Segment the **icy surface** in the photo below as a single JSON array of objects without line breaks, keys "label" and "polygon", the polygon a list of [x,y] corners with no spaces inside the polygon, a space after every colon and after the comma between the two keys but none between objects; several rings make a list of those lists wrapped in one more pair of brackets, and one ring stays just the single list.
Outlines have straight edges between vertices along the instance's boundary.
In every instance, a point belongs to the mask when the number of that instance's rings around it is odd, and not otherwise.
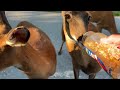
[{"label": "icy surface", "polygon": [[[6,15],[8,19],[8,20],[12,27],[16,27],[17,24],[21,21],[28,21],[32,23],[42,29],[50,38],[55,47],[56,51],[57,54],[62,42],[61,37],[61,30],[62,18],[60,13],[58,12],[52,12],[30,11],[6,11]],[[71,58],[66,49],[66,45],[64,43],[62,54],[61,56],[57,55],[57,69],[55,74],[48,79],[74,79],[73,75],[72,66]],[[11,66],[3,71],[0,72],[0,79],[28,79],[28,77],[21,71]],[[96,79],[112,79],[102,70],[96,75]],[[119,31],[120,33],[120,17],[115,17],[116,24]],[[80,72],[80,79],[87,79],[88,77],[87,75],[82,72]],[[105,33],[109,33],[105,30],[104,31]]]}]

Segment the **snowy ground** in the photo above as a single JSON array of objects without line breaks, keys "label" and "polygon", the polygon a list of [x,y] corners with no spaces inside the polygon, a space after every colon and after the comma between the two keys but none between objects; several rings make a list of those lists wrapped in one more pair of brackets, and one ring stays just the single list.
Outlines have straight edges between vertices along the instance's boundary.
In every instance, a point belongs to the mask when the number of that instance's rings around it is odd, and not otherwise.
[{"label": "snowy ground", "polygon": [[[57,54],[60,47],[62,41],[61,38],[61,28],[62,18],[60,13],[58,12],[51,12],[29,11],[6,11],[6,15],[12,27],[16,27],[16,26],[20,21],[24,21],[25,20],[30,22],[34,24],[40,28],[49,36],[53,43],[55,47],[56,51]],[[73,75],[72,67],[71,58],[66,49],[65,43],[64,45],[62,55],[60,56],[57,55],[57,70],[55,74],[48,79],[72,79],[74,78]],[[5,70],[0,72],[0,79],[28,79],[26,75],[21,71],[13,67],[10,67],[6,69]],[[97,74],[96,79],[112,79],[102,70]],[[115,17],[117,27],[120,33],[120,17]],[[80,79],[86,79],[88,78],[87,75],[82,72],[80,72]],[[109,33],[105,31],[103,31],[106,33]]]}]

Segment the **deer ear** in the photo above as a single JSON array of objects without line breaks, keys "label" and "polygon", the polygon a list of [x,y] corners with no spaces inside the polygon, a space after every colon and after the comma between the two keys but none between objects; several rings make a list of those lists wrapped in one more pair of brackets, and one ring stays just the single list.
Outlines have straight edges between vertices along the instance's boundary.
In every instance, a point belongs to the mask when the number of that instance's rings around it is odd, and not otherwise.
[{"label": "deer ear", "polygon": [[11,30],[8,34],[6,44],[11,46],[16,47],[24,46],[27,42],[29,40],[30,34],[29,30],[26,28],[22,26],[21,26],[19,27],[18,27],[14,29]]}]

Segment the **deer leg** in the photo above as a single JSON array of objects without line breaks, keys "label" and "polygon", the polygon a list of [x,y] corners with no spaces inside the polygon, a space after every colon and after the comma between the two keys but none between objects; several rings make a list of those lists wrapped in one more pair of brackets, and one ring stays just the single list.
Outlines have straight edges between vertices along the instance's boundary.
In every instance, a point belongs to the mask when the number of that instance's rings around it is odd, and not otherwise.
[{"label": "deer leg", "polygon": [[62,47],[63,47],[65,41],[65,37],[63,29],[63,26],[62,28],[62,33],[61,31],[62,37],[62,43],[60,49],[58,53],[58,55],[61,55],[62,51]]},{"label": "deer leg", "polygon": [[79,70],[80,69],[76,68],[73,67],[74,74],[74,78],[77,79],[79,79]]},{"label": "deer leg", "polygon": [[61,55],[62,51],[62,48],[64,44],[64,42],[63,40],[60,48],[60,49],[58,53],[58,55]]},{"label": "deer leg", "polygon": [[89,75],[89,79],[95,79],[96,73],[93,73]]},{"label": "deer leg", "polygon": [[77,63],[73,60],[72,59],[73,69],[74,77],[75,79],[79,79],[79,72],[80,68],[79,70]]}]

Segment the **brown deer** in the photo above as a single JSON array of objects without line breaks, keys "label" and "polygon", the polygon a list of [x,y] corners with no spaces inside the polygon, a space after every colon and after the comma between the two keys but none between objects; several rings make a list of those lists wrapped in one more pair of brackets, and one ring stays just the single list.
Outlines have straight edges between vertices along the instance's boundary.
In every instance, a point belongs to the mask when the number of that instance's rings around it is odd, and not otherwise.
[{"label": "brown deer", "polygon": [[114,16],[112,11],[88,11],[91,15],[92,19],[91,17],[91,22],[95,22],[97,25],[98,31],[101,32],[102,32],[102,29],[106,29],[107,30],[112,34],[117,34],[118,33],[115,22]]},{"label": "brown deer", "polygon": [[[23,21],[18,24],[17,28],[10,30],[5,30],[7,31],[6,34],[1,33],[0,38],[0,70],[2,70],[10,66],[14,66],[21,70],[31,79],[48,79],[49,77],[50,76],[54,74],[56,70],[56,54],[55,49],[51,41],[47,35],[34,25],[33,24],[26,21]],[[7,28],[7,22],[4,22],[3,26],[4,24]]]},{"label": "brown deer", "polygon": [[[90,31],[99,32],[98,28],[96,27],[98,26],[96,26],[91,22],[88,23],[88,27],[87,31]],[[63,27],[62,25],[61,35],[62,37],[62,43],[60,49],[58,53],[58,55],[61,55],[62,51],[62,48],[64,44],[65,40],[64,32]]]},{"label": "brown deer", "polygon": [[[114,16],[112,11],[87,11],[91,17],[90,21],[91,21],[88,25],[88,31],[101,32],[102,32],[102,29],[106,29],[107,30],[112,34],[117,34],[118,33],[115,22]],[[58,54],[61,55],[62,49],[63,46],[65,41],[64,40],[65,40],[63,34],[62,36],[62,41],[63,41],[61,47],[60,48],[60,52],[59,50]],[[96,27],[93,23],[95,22],[97,25]],[[63,33],[63,29],[62,32]]]},{"label": "brown deer", "polygon": [[[96,75],[96,73],[100,71],[101,69],[101,68],[97,62],[91,57],[86,53],[87,52],[81,49],[83,48],[78,47],[74,41],[75,40],[79,39],[79,37],[83,35],[88,29],[88,27],[90,16],[88,13],[89,12],[83,11],[62,11],[63,23],[62,28],[63,26],[62,35],[62,39],[64,43],[66,40],[66,46],[68,51],[72,58],[73,67],[74,75],[75,79],[78,79],[79,77],[79,71],[81,70],[88,75],[89,75],[89,79],[94,79]],[[60,55],[61,53],[61,49],[59,53]],[[71,38],[71,37],[74,39],[73,41]]]}]

